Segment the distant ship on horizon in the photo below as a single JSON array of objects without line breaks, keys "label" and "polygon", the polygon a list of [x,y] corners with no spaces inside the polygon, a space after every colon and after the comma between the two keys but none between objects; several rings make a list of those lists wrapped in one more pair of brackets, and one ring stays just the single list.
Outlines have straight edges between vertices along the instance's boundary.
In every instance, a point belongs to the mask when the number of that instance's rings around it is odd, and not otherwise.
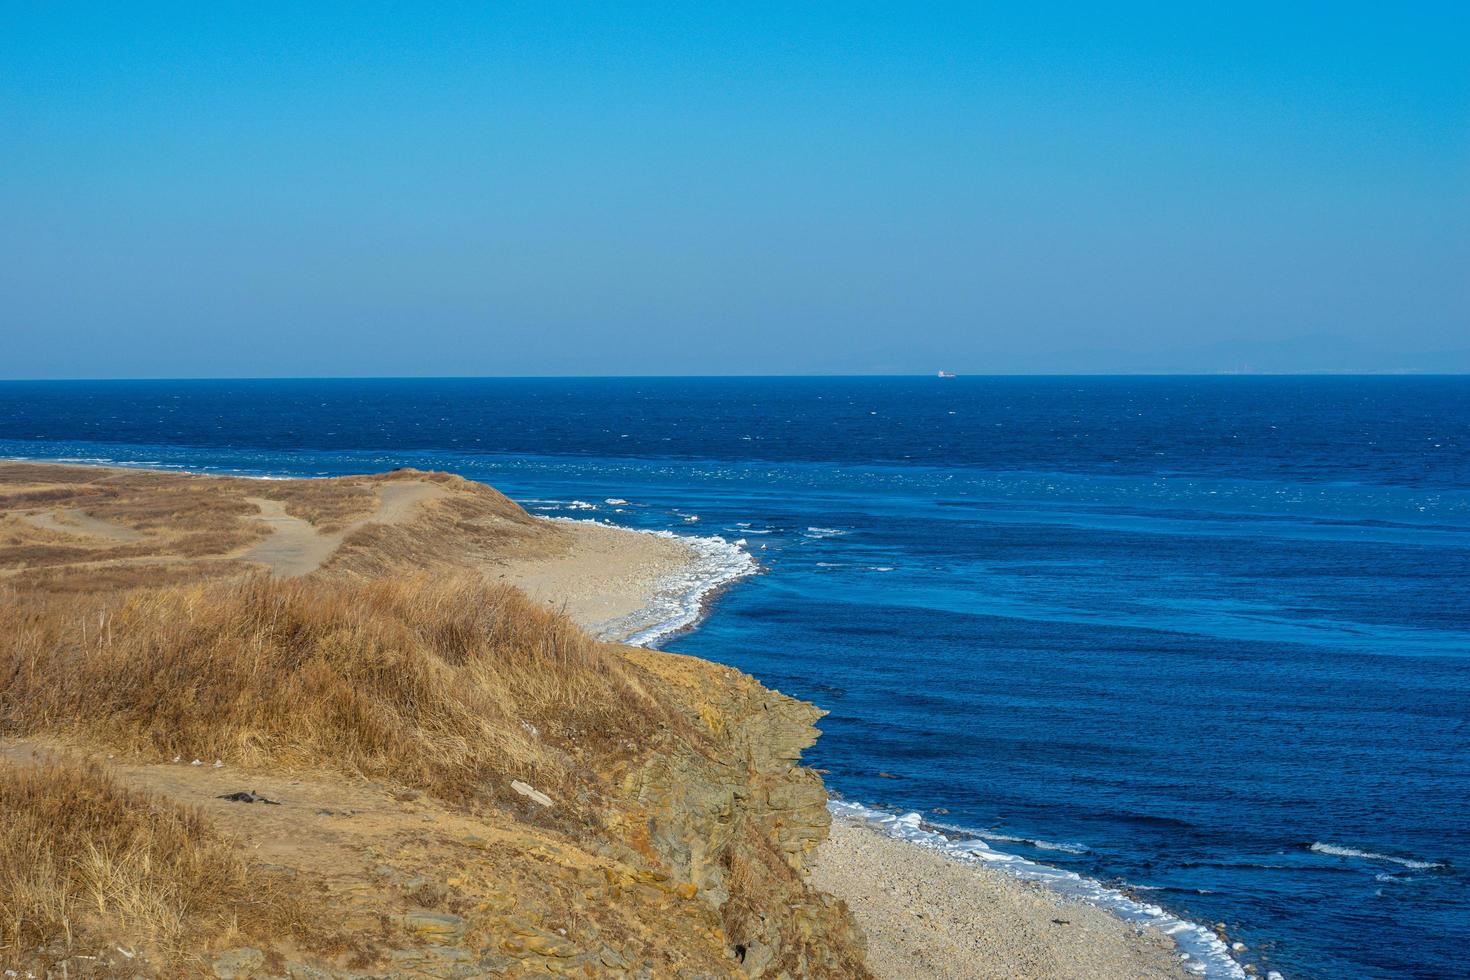
[{"label": "distant ship on horizon", "polygon": [[942,379],[947,378],[954,378],[958,376],[953,372],[941,370],[937,372],[937,377]]}]

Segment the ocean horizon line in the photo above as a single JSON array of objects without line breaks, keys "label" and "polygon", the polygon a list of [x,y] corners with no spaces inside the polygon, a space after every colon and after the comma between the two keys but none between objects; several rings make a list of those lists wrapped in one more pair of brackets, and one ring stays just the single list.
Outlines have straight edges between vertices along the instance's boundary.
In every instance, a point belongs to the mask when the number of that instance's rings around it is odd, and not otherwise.
[{"label": "ocean horizon line", "polygon": [[[531,381],[694,380],[868,380],[929,378],[941,381],[936,372],[880,373],[816,373],[586,374],[500,374],[466,375],[419,374],[381,375],[250,375],[86,377],[0,377],[0,384],[257,382],[293,381],[308,382],[375,381]],[[1470,371],[1443,371],[1431,372],[1408,369],[1385,371],[1236,371],[1230,370],[1190,372],[1142,371],[1134,372],[948,372],[941,380],[1008,379],[1218,379],[1342,378],[1417,379],[1470,378]]]}]

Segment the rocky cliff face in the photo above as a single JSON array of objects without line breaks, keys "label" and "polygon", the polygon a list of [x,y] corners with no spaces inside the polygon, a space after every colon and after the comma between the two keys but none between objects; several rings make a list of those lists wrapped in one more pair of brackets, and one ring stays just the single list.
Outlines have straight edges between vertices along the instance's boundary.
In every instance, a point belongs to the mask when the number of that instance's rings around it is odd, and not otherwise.
[{"label": "rocky cliff face", "polygon": [[866,977],[862,937],[843,903],[808,887],[804,876],[815,848],[826,838],[830,821],[825,790],[818,774],[799,765],[800,754],[816,740],[819,708],[766,689],[738,671],[672,653],[629,652],[628,657],[666,684],[666,702],[680,705],[690,726],[686,732],[663,732],[642,763],[629,769],[621,779],[622,796],[631,806],[615,816],[620,835],[669,868],[676,878],[692,887],[697,898],[718,910],[728,942],[746,975],[754,977]]}]

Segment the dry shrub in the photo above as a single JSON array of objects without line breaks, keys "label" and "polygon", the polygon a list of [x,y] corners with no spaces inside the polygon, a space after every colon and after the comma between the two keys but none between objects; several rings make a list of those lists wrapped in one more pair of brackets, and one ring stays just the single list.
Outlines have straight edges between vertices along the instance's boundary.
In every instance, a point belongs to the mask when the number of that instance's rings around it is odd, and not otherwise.
[{"label": "dry shrub", "polygon": [[242,764],[326,768],[405,782],[454,801],[501,793],[510,778],[524,778],[551,792],[573,789],[578,768],[645,737],[662,717],[657,705],[639,693],[631,664],[605,653],[567,618],[536,605],[516,590],[465,573],[455,577],[358,581],[254,579],[136,591],[85,614],[60,597],[31,597],[27,602],[0,602],[0,692],[0,734],[48,733],[107,743],[135,752],[222,758]]},{"label": "dry shrub", "polygon": [[21,962],[27,951],[49,943],[75,947],[122,941],[146,946],[170,959],[186,945],[233,933],[267,937],[293,931],[299,918],[281,880],[249,865],[236,843],[217,833],[201,813],[122,786],[92,765],[67,765],[53,761],[35,765],[0,764],[0,917],[0,961]]}]

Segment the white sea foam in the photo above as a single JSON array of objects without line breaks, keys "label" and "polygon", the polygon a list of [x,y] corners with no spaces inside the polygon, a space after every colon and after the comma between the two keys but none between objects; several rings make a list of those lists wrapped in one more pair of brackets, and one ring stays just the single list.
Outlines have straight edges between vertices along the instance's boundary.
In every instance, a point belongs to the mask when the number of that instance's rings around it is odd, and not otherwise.
[{"label": "white sea foam", "polygon": [[[755,573],[760,568],[754,557],[742,548],[719,535],[703,536],[681,535],[670,531],[620,528],[633,532],[680,540],[695,552],[695,561],[659,581],[647,605],[635,613],[598,625],[593,631],[601,638],[618,640],[634,646],[655,647],[664,639],[687,630],[702,618],[706,601],[711,594],[742,577]],[[549,519],[579,523],[578,519],[561,517]],[[622,527],[613,524],[589,520],[602,526]]]},{"label": "white sea foam", "polygon": [[820,527],[807,527],[805,536],[815,538],[823,538],[843,535],[847,533],[845,530],[839,529]]},{"label": "white sea foam", "polygon": [[947,834],[970,835],[990,842],[1023,844],[1038,850],[1047,850],[1078,855],[1087,853],[1091,850],[1085,844],[1065,842],[1054,842],[1041,839],[1003,833],[998,831],[977,831],[967,828],[932,820],[926,820],[925,824]]},{"label": "white sea foam", "polygon": [[976,832],[975,836],[988,841],[1023,844],[1039,850],[1045,850],[1078,855],[1088,853],[1089,849],[1086,845],[1063,842],[1052,842],[1040,839],[1023,837],[991,832]]},{"label": "white sea foam", "polygon": [[611,506],[621,506],[626,505],[630,502],[626,499],[615,497],[610,497],[605,499],[605,503]]},{"label": "white sea foam", "polygon": [[833,800],[828,807],[837,817],[865,824],[898,839],[942,853],[957,860],[983,864],[1024,880],[1036,882],[1078,900],[1103,908],[1136,927],[1157,929],[1170,937],[1181,950],[1182,963],[1191,973],[1211,979],[1246,980],[1247,973],[1231,955],[1227,945],[1207,927],[1174,916],[1157,905],[1140,901],[1088,877],[997,850],[979,838],[953,839],[925,827],[920,813],[897,815],[850,802]]},{"label": "white sea foam", "polygon": [[1407,868],[1422,870],[1443,867],[1443,863],[1418,860],[1319,842],[1314,842],[1308,849],[1314,852],[1339,857],[1344,857],[1391,862]]},{"label": "white sea foam", "polygon": [[120,462],[107,457],[73,457],[63,456],[57,457],[50,461],[60,463],[110,466],[128,465],[124,462]]}]

